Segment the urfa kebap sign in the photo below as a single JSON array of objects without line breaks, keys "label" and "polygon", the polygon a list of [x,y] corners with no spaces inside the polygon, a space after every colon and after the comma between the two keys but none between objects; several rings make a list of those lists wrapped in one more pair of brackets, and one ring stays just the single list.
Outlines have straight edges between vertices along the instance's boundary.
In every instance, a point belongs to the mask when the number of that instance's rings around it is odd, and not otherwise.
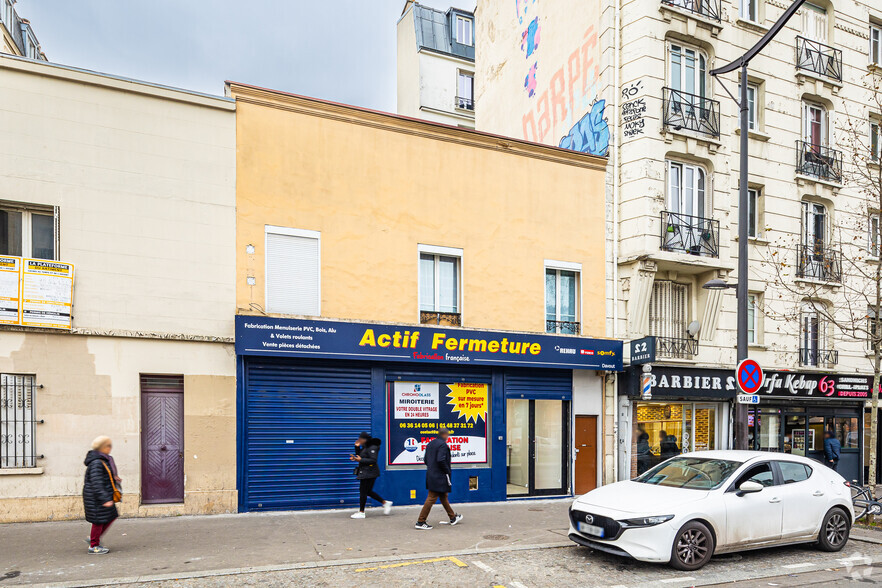
[{"label": "urfa kebap sign", "polygon": [[445,427],[451,431],[448,440],[453,464],[476,464],[487,463],[487,419],[489,411],[489,385],[480,383],[399,382],[393,382],[390,387],[388,448],[390,465],[423,465],[426,445],[437,436],[439,428]]}]

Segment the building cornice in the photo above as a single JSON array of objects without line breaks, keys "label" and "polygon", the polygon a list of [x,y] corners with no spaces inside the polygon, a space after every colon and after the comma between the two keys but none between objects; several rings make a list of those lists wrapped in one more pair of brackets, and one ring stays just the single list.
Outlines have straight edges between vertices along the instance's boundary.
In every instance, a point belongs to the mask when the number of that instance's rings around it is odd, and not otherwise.
[{"label": "building cornice", "polygon": [[601,171],[606,171],[606,159],[569,150],[486,133],[478,131],[345,105],[228,81],[228,94],[240,102],[318,117],[431,139],[538,159]]},{"label": "building cornice", "polygon": [[150,331],[115,329],[71,328],[71,330],[31,327],[25,327],[13,325],[0,325],[0,332],[16,332],[25,334],[90,336],[95,337],[129,338],[189,342],[197,342],[227,344],[233,344],[235,341],[234,337],[203,335]]}]

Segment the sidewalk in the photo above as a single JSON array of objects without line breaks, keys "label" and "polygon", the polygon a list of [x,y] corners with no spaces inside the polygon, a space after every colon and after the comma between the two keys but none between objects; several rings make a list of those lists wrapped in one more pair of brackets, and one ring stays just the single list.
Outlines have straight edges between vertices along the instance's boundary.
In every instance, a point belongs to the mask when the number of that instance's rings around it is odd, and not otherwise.
[{"label": "sidewalk", "polygon": [[352,510],[228,515],[150,519],[118,519],[102,542],[112,550],[105,556],[87,555],[88,522],[76,521],[0,525],[0,583],[1,587],[26,584],[57,583],[88,584],[102,580],[299,564],[339,562],[356,559],[381,558],[385,561],[413,555],[566,543],[567,511],[571,499],[453,505],[465,518],[457,527],[436,524],[446,516],[439,504],[433,510],[429,522],[436,527],[429,532],[413,529],[419,506],[396,507],[387,518],[379,508],[369,509],[365,520],[350,520]]}]

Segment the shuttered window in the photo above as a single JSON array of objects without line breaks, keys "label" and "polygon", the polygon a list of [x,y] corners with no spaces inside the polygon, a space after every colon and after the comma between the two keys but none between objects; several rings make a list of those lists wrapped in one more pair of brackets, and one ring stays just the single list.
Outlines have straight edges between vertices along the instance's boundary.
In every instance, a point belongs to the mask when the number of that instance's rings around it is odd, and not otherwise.
[{"label": "shuttered window", "polygon": [[669,338],[686,338],[687,315],[688,286],[668,281],[656,281],[653,285],[650,301],[649,318],[649,334],[655,336]]},{"label": "shuttered window", "polygon": [[273,313],[316,316],[320,315],[320,232],[266,226],[266,312]]}]

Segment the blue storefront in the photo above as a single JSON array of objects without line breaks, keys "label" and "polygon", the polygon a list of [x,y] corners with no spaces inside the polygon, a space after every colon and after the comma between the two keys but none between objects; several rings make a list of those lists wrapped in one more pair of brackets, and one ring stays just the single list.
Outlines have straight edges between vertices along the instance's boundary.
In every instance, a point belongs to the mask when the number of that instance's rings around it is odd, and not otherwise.
[{"label": "blue storefront", "polygon": [[239,511],[348,507],[357,504],[358,493],[349,456],[359,432],[368,431],[382,440],[381,476],[374,489],[397,504],[416,504],[426,500],[422,451],[441,425],[451,429],[450,445],[454,461],[452,501],[467,502],[505,500],[508,496],[571,495],[573,370],[620,371],[622,364],[622,345],[619,341],[465,329],[238,316],[236,320],[236,349],[238,366],[237,421]]}]

